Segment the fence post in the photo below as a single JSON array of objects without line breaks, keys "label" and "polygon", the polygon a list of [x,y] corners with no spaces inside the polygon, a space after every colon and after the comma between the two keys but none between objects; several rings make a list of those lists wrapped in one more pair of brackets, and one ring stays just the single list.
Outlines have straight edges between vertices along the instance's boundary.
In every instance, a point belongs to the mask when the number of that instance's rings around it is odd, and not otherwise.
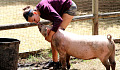
[{"label": "fence post", "polygon": [[98,0],[92,0],[92,12],[94,17],[93,21],[92,30],[92,35],[98,35]]}]

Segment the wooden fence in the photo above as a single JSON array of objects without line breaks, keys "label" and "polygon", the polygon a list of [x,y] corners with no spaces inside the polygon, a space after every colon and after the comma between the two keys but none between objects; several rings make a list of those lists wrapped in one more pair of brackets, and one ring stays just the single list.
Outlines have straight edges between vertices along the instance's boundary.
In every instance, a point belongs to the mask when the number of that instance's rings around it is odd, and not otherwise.
[{"label": "wooden fence", "polygon": [[[92,33],[94,35],[98,35],[98,19],[100,18],[104,18],[115,17],[119,17],[120,16],[120,12],[112,12],[108,13],[98,14],[98,2],[99,4],[98,0],[92,0],[92,14],[88,15],[78,16],[74,16],[74,19],[73,17],[72,22],[78,21],[89,20],[93,20]],[[19,24],[15,24],[3,25],[0,26],[0,30],[6,30],[11,29],[24,28],[33,26],[37,26],[37,24],[35,23],[17,23]],[[48,23],[49,23],[51,22],[46,20],[44,21],[40,21],[40,23],[45,23],[43,24]],[[115,39],[115,42],[120,42],[120,39]]]}]

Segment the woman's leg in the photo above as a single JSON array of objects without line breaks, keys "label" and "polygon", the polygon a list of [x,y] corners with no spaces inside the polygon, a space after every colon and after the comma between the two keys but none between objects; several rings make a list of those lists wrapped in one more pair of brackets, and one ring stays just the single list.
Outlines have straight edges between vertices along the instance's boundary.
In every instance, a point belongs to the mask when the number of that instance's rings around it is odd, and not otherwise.
[{"label": "woman's leg", "polygon": [[60,26],[61,27],[65,29],[66,29],[66,28],[72,20],[74,16],[72,16],[66,13],[64,13],[62,17],[63,21]]},{"label": "woman's leg", "polygon": [[58,62],[58,53],[56,49],[51,45],[52,51],[52,58],[53,62]]},{"label": "woman's leg", "polygon": [[62,17],[63,21],[60,26],[61,27],[65,29],[66,29],[66,28],[72,20],[75,15],[76,17],[77,6],[72,0],[72,4],[70,8],[68,9],[70,10],[65,11]]}]

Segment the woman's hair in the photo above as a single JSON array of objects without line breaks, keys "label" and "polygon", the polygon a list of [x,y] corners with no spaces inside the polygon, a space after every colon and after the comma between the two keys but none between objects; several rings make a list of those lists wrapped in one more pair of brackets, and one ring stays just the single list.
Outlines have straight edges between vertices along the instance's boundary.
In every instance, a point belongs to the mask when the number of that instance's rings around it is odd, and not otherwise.
[{"label": "woman's hair", "polygon": [[23,15],[26,20],[27,21],[28,21],[28,17],[32,17],[34,15],[32,11],[34,11],[29,7],[31,6],[27,6],[24,8],[22,9],[24,10]]}]

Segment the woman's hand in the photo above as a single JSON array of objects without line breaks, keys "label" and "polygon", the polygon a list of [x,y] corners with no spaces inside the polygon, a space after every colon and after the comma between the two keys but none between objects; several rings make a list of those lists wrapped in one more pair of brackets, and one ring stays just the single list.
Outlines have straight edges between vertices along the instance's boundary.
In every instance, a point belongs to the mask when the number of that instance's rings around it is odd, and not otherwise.
[{"label": "woman's hand", "polygon": [[48,35],[49,36],[45,37],[45,41],[46,39],[49,43],[50,41],[51,43],[52,37],[53,36],[55,32],[51,30]]}]

